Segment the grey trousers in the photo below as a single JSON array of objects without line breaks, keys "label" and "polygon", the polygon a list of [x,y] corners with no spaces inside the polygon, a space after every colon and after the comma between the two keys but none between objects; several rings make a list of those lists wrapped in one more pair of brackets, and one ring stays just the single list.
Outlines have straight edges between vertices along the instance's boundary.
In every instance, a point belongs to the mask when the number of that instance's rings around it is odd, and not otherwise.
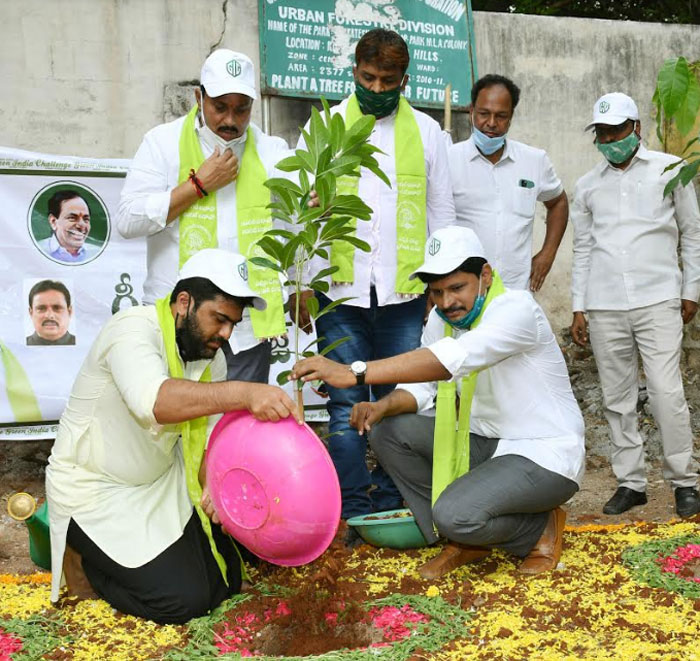
[{"label": "grey trousers", "polygon": [[271,345],[270,341],[264,341],[251,348],[234,355],[228,342],[224,342],[222,347],[227,363],[227,381],[242,381],[268,384],[270,368]]},{"label": "grey trousers", "polygon": [[643,441],[639,432],[637,408],[638,392],[638,352],[641,357],[647,384],[650,406],[661,435],[664,459],[663,476],[674,487],[696,487],[697,476],[692,459],[693,439],[688,406],[685,398],[680,368],[682,333],[682,322],[679,299],[672,299],[655,305],[629,310],[589,310],[590,339],[601,383],[606,417],[609,424],[612,444],[611,463],[619,485],[638,491],[645,491],[647,482],[646,478]]},{"label": "grey trousers", "polygon": [[470,433],[470,471],[450,484],[431,508],[431,497],[434,418],[413,414],[405,414],[385,419],[374,427],[370,435],[370,444],[382,465],[394,481],[414,515],[423,534],[429,543],[438,541],[433,522],[442,536],[456,543],[502,549],[521,557],[526,556],[540,539],[547,522],[549,512],[572,497],[579,487],[574,481],[544,468],[523,456],[507,455],[492,458],[499,441]]}]

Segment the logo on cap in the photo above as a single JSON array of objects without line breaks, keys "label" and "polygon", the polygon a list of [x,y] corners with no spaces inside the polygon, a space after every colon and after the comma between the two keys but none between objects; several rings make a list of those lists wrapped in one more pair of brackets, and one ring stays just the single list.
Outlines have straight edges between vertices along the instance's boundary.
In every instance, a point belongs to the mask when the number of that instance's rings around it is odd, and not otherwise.
[{"label": "logo on cap", "polygon": [[434,256],[440,249],[441,245],[441,241],[436,238],[433,238],[430,243],[428,247],[428,251],[430,256]]},{"label": "logo on cap", "polygon": [[235,59],[233,59],[227,63],[226,67],[229,74],[233,77],[237,77],[241,73],[242,69],[241,64]]},{"label": "logo on cap", "polygon": [[606,101],[601,101],[599,105],[599,111],[602,113],[606,113],[610,108],[610,104]]},{"label": "logo on cap", "polygon": [[248,281],[248,272],[247,263],[243,262],[238,265],[238,271],[241,277],[244,281]]}]

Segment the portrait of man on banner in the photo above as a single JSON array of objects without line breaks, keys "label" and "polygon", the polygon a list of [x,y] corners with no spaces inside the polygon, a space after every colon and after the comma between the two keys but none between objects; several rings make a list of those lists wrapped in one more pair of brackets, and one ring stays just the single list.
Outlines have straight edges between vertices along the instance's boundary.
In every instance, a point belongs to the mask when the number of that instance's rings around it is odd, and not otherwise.
[{"label": "portrait of man on banner", "polygon": [[29,212],[29,231],[36,246],[44,255],[53,261],[68,265],[77,265],[87,263],[95,259],[103,250],[109,235],[109,221],[105,206],[93,191],[72,182],[58,182],[42,190],[35,198]]},{"label": "portrait of man on banner", "polygon": [[76,344],[76,337],[69,330],[73,315],[73,310],[70,291],[62,282],[47,279],[36,282],[30,290],[28,297],[29,308],[28,310],[34,332],[26,337],[26,346],[64,346]]}]

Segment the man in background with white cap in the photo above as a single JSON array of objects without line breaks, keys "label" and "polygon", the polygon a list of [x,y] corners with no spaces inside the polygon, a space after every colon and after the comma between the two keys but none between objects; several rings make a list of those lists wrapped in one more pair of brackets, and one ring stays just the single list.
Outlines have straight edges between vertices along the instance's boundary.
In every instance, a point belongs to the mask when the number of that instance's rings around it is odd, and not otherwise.
[{"label": "man in background with white cap", "polygon": [[[599,372],[606,415],[610,427],[612,446],[612,465],[619,487],[603,508],[605,514],[619,514],[647,502],[644,452],[637,419],[638,381],[638,351],[641,356],[651,408],[661,435],[664,454],[664,476],[674,488],[677,514],[686,518],[700,512],[700,498],[696,489],[697,475],[692,466],[693,438],[680,370],[682,326],[694,317],[700,292],[700,214],[693,185],[677,187],[669,196],[664,196],[664,187],[675,174],[665,168],[678,160],[674,155],[647,150],[641,142],[639,114],[635,102],[623,93],[607,93],[595,102],[592,121],[586,128],[595,130],[595,145],[605,158],[578,181],[571,216],[574,227],[574,257],[572,277],[573,318],[571,332],[574,342],[584,347],[588,339],[584,313],[588,314],[591,344]],[[678,267],[678,235],[683,271]]]},{"label": "man in background with white cap", "polygon": [[[286,142],[280,138],[267,136],[250,121],[253,103],[257,96],[253,63],[247,56],[227,49],[218,49],[207,58],[201,70],[200,87],[195,90],[196,105],[187,116],[156,127],[147,133],[131,164],[120,199],[118,229],[125,238],[147,238],[147,276],[144,286],[144,302],[150,304],[173,288],[180,265],[201,248],[219,247],[251,257],[257,240],[272,224],[269,192],[263,182],[275,173],[275,164],[289,154]],[[268,302],[267,312],[246,312],[231,346],[235,359],[227,345],[228,379],[267,382],[269,373],[270,339],[286,332],[280,283],[275,273],[248,263],[252,285]]]},{"label": "man in background with white cap", "polygon": [[[427,542],[436,542],[439,534],[450,541],[443,551],[418,570],[424,578],[436,578],[460,565],[484,559],[496,547],[524,558],[519,570],[524,573],[538,573],[556,568],[561,551],[565,512],[559,507],[578,491],[584,467],[584,429],[580,410],[572,393],[565,362],[545,314],[528,291],[505,289],[499,276],[487,262],[483,248],[472,229],[453,227],[437,230],[427,241],[424,262],[411,274],[427,284],[435,304],[425,327],[420,349],[391,358],[368,362],[360,377],[368,384],[399,383],[395,391],[378,401],[358,403],[354,408],[349,422],[362,433],[371,432],[370,444],[412,511]],[[300,361],[293,369],[292,378],[321,379],[339,388],[352,387],[360,378],[357,367],[338,364],[319,356]],[[456,394],[460,395],[458,426],[455,413]]]},{"label": "man in background with white cap", "polygon": [[237,550],[219,528],[207,489],[202,460],[207,440],[220,414],[232,410],[248,410],[258,419],[275,421],[293,415],[301,422],[298,408],[278,386],[226,381],[226,362],[220,348],[226,344],[248,305],[263,311],[267,303],[248,286],[245,257],[217,249],[204,249],[187,260],[172,291],[151,306],[135,306],[115,314],[100,332],[82,366],[61,419],[46,474],[46,489],[50,521],[52,561],[52,601],[57,601],[63,571],[71,594],[84,597],[99,595],[119,611],[164,623],[181,623],[210,611],[229,595],[240,590],[241,566]]}]

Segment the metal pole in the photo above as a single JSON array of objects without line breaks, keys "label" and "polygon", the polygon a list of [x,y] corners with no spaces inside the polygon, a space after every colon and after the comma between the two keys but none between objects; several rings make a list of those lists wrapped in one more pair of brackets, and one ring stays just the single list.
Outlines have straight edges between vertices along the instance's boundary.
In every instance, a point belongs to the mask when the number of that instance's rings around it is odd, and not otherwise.
[{"label": "metal pole", "polygon": [[271,97],[268,95],[262,95],[262,129],[267,135],[271,135],[271,114],[270,110],[271,102]]}]

